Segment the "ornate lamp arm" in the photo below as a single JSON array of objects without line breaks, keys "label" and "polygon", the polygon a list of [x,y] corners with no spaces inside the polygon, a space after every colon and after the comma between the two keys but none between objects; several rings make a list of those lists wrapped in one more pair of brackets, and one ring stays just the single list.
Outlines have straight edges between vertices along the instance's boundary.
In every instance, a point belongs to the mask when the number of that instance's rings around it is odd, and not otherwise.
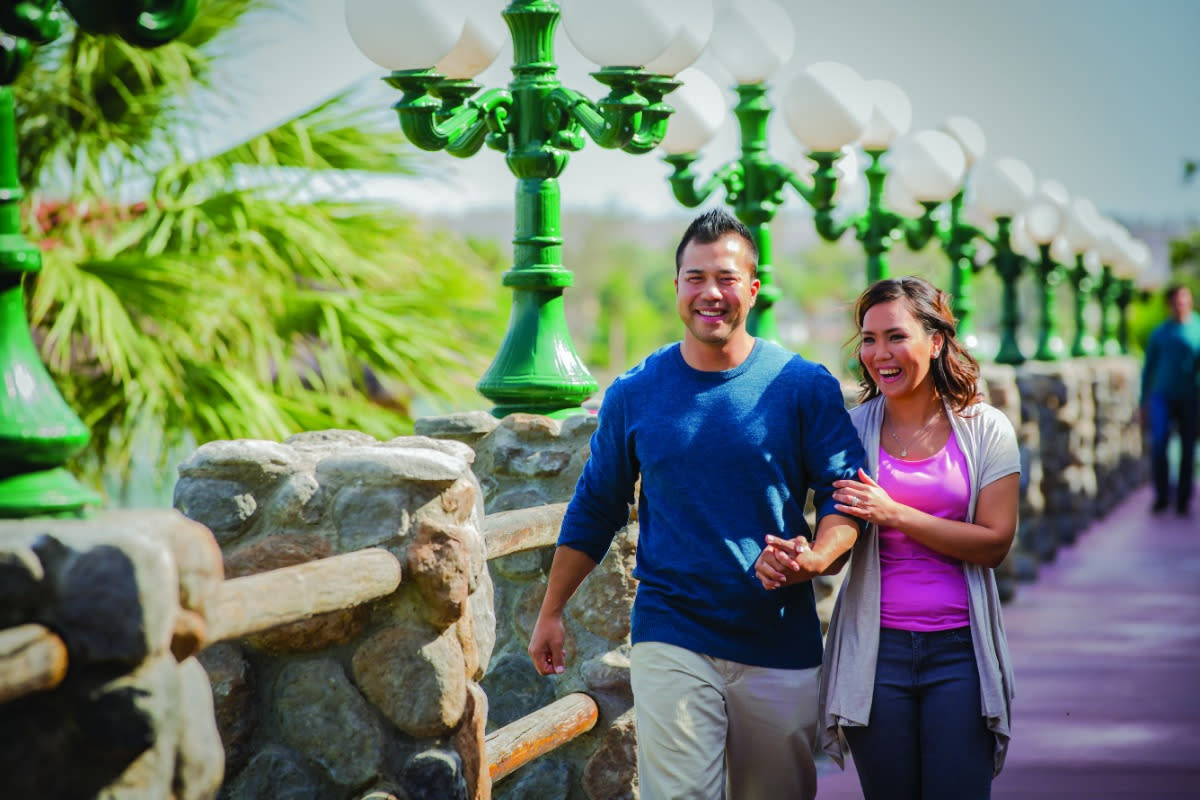
[{"label": "ornate lamp arm", "polygon": [[693,208],[704,202],[719,188],[723,187],[728,195],[740,193],[744,184],[741,164],[737,162],[729,162],[722,166],[702,185],[697,186],[698,176],[691,168],[699,156],[694,153],[667,155],[663,160],[673,167],[673,172],[668,178],[674,195],[679,202],[686,207]]},{"label": "ornate lamp arm", "polygon": [[[793,171],[780,165],[779,169],[782,184],[791,187],[799,197],[815,209],[819,205],[815,183],[806,183],[802,177]],[[830,199],[823,205],[831,207],[833,191],[829,190]],[[836,186],[836,173],[834,169],[831,179]],[[809,154],[811,158],[815,154]],[[829,154],[835,156],[838,154]]]},{"label": "ornate lamp arm", "polygon": [[833,217],[834,204],[833,199],[836,191],[837,171],[834,165],[837,159],[841,157],[840,152],[811,152],[808,157],[817,164],[812,176],[812,187],[807,187],[796,178],[787,182],[814,208],[814,222],[817,233],[825,240],[835,242],[848,230],[858,223],[853,218],[839,224]]},{"label": "ornate lamp arm", "polygon": [[[610,88],[609,94],[595,103],[581,93],[564,86],[558,86],[550,92],[547,106],[560,109],[562,114],[578,123],[597,145],[607,148],[623,148],[632,141],[641,124],[641,113],[649,104],[636,90],[646,74],[643,70],[627,68],[605,68],[591,75]],[[566,119],[561,119],[554,127],[566,127]]]},{"label": "ornate lamp arm", "polygon": [[932,215],[942,203],[934,201],[926,201],[919,204],[925,209],[919,218],[913,219],[896,215],[895,221],[904,238],[907,247],[914,251],[923,249],[932,239],[940,236],[939,225]]},{"label": "ornate lamp arm", "polygon": [[675,110],[662,99],[680,86],[680,82],[670,77],[648,74],[639,88],[640,93],[649,103],[641,113],[641,124],[631,140],[621,148],[630,154],[642,154],[652,151],[660,144],[667,130],[668,119]]},{"label": "ornate lamp arm", "polygon": [[403,92],[402,98],[392,106],[398,115],[401,127],[409,141],[421,149],[434,151],[445,149],[459,157],[471,155],[482,146],[484,134],[489,130],[494,132],[505,132],[505,121],[512,103],[512,97],[503,90],[489,90],[478,98],[466,99],[480,87],[472,83],[463,81],[448,81],[432,70],[407,70],[392,72],[384,81]]},{"label": "ornate lamp arm", "polygon": [[995,244],[996,253],[994,259],[995,268],[1003,283],[1003,301],[1001,319],[1002,331],[1000,349],[995,359],[997,363],[1017,365],[1026,361],[1020,350],[1016,333],[1021,320],[1018,298],[1017,283],[1026,263],[1024,258],[1013,250],[1011,243],[1011,230],[1012,218],[1000,216],[997,220],[997,232]]}]

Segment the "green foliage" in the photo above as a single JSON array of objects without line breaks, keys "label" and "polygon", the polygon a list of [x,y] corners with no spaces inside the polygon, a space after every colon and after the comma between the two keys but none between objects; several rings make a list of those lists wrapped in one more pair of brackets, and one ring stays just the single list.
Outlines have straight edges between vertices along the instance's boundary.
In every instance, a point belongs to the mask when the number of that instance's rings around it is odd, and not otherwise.
[{"label": "green foliage", "polygon": [[681,232],[664,225],[653,234],[640,240],[630,235],[634,226],[630,220],[610,215],[576,217],[568,222],[571,233],[564,245],[564,260],[575,276],[575,285],[567,291],[568,323],[581,356],[602,386],[659,347],[680,338],[682,327],[675,310],[674,287],[674,240]]},{"label": "green foliage", "polygon": [[500,258],[485,246],[421,226],[394,209],[349,199],[363,175],[412,171],[398,125],[385,126],[341,96],[254,138],[202,159],[177,148],[180,130],[235,126],[236,120],[217,118],[199,92],[222,38],[241,13],[267,5],[249,0],[211,0],[182,41],[145,52],[108,37],[71,36],[40,50],[17,89],[21,180],[33,190],[32,238],[44,250],[44,269],[30,285],[30,315],[46,361],[67,399],[94,433],[82,464],[90,474],[130,465],[135,431],[149,430],[159,460],[181,444],[221,438],[281,438],[304,429],[355,428],[383,438],[409,432],[415,399],[452,408],[480,402],[472,387],[500,342],[507,306],[498,308]]},{"label": "green foliage", "polygon": [[1171,282],[1188,285],[1196,295],[1200,295],[1200,230],[1194,230],[1188,234],[1172,240],[1169,246],[1169,259],[1171,267]]}]

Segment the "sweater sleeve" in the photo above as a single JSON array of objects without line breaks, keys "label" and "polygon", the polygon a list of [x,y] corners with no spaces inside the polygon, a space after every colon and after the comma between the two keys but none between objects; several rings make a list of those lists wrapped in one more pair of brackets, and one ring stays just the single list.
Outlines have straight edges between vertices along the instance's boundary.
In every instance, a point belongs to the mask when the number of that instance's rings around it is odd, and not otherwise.
[{"label": "sweater sleeve", "polygon": [[819,368],[812,381],[812,389],[807,403],[801,405],[804,440],[803,456],[810,487],[814,493],[814,504],[818,520],[831,513],[836,513],[833,482],[837,480],[857,478],[857,469],[865,464],[865,453],[857,432],[844,405],[840,385],[824,366]]},{"label": "sweater sleeve", "polygon": [[618,380],[606,393],[599,413],[598,426],[590,441],[590,453],[564,517],[557,544],[570,547],[586,554],[598,563],[603,559],[617,531],[627,523],[639,467],[627,423],[626,406],[621,384]]}]

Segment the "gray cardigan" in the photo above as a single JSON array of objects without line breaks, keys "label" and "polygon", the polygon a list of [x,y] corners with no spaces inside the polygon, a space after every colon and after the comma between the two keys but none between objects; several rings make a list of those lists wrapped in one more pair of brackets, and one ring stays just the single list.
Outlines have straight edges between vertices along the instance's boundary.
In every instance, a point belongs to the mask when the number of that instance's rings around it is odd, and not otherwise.
[{"label": "gray cardigan", "polygon": [[[820,714],[820,739],[823,750],[843,767],[846,745],[840,726],[863,726],[869,722],[879,644],[880,588],[878,528],[872,524],[855,544],[845,580],[831,618],[821,675]],[[996,739],[994,770],[998,775],[1003,766],[1009,739],[1013,678],[993,569],[964,563],[968,590],[970,625],[981,686],[981,711]],[[1002,477],[1021,471],[1018,448],[1012,424],[1002,412],[984,403],[976,403],[959,415],[946,408],[958,444],[965,457],[970,475],[969,521],[974,519],[979,489]],[[865,447],[868,473],[877,477],[880,436],[884,406],[882,397],[876,397],[849,412]]]}]

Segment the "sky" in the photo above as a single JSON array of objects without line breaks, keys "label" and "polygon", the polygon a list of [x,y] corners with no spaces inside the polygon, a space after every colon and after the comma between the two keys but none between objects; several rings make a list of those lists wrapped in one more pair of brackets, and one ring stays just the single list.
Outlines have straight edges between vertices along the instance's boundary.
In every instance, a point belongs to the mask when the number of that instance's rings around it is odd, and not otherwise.
[{"label": "sky", "polygon": [[[1200,0],[838,0],[780,0],[795,25],[795,53],[772,82],[772,97],[778,102],[791,75],[813,62],[831,60],[848,64],[866,78],[885,78],[905,89],[913,107],[913,129],[935,127],[952,114],[975,119],[988,139],[988,155],[1020,157],[1038,178],[1060,180],[1071,194],[1090,198],[1101,211],[1129,222],[1200,220],[1200,180],[1186,187],[1181,179],[1184,158],[1200,158]],[[238,129],[221,131],[231,137],[255,134],[357,82],[367,83],[366,101],[385,111],[399,94],[378,80],[386,72],[358,52],[345,29],[342,0],[292,0],[293,14],[251,17],[241,32],[247,44],[226,64],[247,96]],[[570,160],[561,180],[563,207],[614,209],[652,216],[679,213],[665,179],[670,171],[658,152],[637,156],[603,149],[590,142]],[[450,214],[512,206],[513,181],[501,154],[486,148],[467,160],[440,153],[417,153],[429,177],[390,180],[375,187],[380,194],[415,210]],[[604,90],[588,73],[596,68],[576,52],[561,27],[556,43],[560,80],[596,99]],[[696,169],[705,177],[738,153],[736,130],[732,114],[716,139],[706,147]],[[798,158],[801,148],[777,114],[770,131],[770,153],[783,162]],[[496,62],[477,79],[486,87],[502,87],[510,81],[511,45],[506,45]],[[706,52],[695,65],[729,88],[733,81],[713,54]],[[503,0],[485,0],[497,8],[495,24],[503,30]]]}]

